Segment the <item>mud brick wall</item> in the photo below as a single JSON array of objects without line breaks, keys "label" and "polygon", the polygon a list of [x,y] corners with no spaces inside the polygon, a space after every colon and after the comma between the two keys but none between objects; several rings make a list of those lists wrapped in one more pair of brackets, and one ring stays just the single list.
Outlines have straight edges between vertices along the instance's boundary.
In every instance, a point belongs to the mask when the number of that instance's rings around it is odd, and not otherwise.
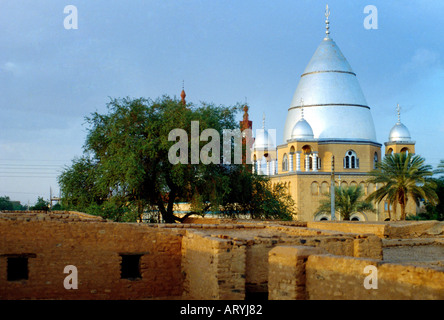
[{"label": "mud brick wall", "polygon": [[[355,299],[364,300],[389,300],[393,299],[400,300],[444,300],[444,270],[439,270],[431,269],[409,265],[383,263],[377,260],[335,256],[327,255],[312,255],[308,257],[306,264],[306,290],[308,299],[321,300],[344,299],[351,300]],[[364,268],[368,265],[373,265],[377,267],[378,289],[366,289],[364,286],[364,280],[370,273],[364,273]]]},{"label": "mud brick wall", "polygon": [[444,222],[436,221],[417,221],[413,222],[401,221],[400,222],[388,224],[386,232],[389,238],[406,238],[429,237],[435,237],[444,236]]},{"label": "mud brick wall", "polygon": [[373,234],[381,238],[405,238],[428,237],[436,237],[444,235],[444,222],[436,221],[401,221],[379,222],[362,222],[340,221],[323,221],[321,222],[307,222],[307,227],[315,229],[361,234]]},{"label": "mud brick wall", "polygon": [[340,232],[352,233],[359,234],[373,234],[383,238],[387,236],[387,231],[386,229],[387,223],[383,222],[367,222],[335,221],[323,221],[319,222],[311,221],[307,223],[307,227],[310,228],[322,230],[330,230]]},{"label": "mud brick wall", "polygon": [[[298,299],[305,300],[401,300],[405,299],[412,300],[444,300],[444,269],[433,269],[409,265],[385,263],[380,260],[331,255],[319,248],[299,246],[278,246],[269,252],[269,300],[293,300]],[[377,276],[377,289],[367,289],[364,285],[365,278],[371,275]],[[376,267],[376,275],[371,271],[365,272],[365,268],[370,265]]]},{"label": "mud brick wall", "polygon": [[309,255],[322,253],[326,252],[323,249],[303,246],[279,246],[269,251],[269,269],[268,280],[269,300],[304,300],[307,298],[306,293],[306,262]]},{"label": "mud brick wall", "polygon": [[269,275],[269,251],[278,246],[286,246],[290,245],[297,246],[313,247],[330,254],[357,257],[363,257],[377,259],[382,259],[382,240],[376,236],[371,235],[367,236],[349,235],[340,235],[336,236],[324,236],[292,237],[288,238],[282,237],[273,237],[267,238],[263,237],[259,237],[241,242],[245,245],[246,253],[246,261],[245,288],[247,292],[270,292],[268,287]]},{"label": "mud brick wall", "polygon": [[[181,242],[184,231],[176,229],[161,229],[132,223],[90,222],[32,221],[0,220],[0,299],[140,299],[181,295],[183,288],[183,277],[181,271]],[[7,257],[28,254],[28,280],[7,281]],[[137,280],[121,279],[121,254],[141,254],[140,263],[141,278]],[[75,265],[78,272],[78,289],[64,289],[64,280],[68,275],[63,272],[66,265]]]},{"label": "mud brick wall", "polygon": [[245,298],[245,247],[241,244],[233,240],[214,237],[209,236],[205,234],[189,230],[183,239],[182,248],[182,269],[184,276],[184,296],[188,299],[215,300],[220,299],[227,300],[236,299],[241,300]]}]

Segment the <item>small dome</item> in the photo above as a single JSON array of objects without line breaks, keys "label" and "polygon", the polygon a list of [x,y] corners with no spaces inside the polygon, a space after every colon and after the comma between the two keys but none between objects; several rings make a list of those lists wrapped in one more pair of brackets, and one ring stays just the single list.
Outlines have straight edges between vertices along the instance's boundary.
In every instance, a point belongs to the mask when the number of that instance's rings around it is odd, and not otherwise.
[{"label": "small dome", "polygon": [[301,140],[306,139],[313,139],[314,137],[313,131],[309,123],[303,118],[301,118],[294,126],[292,131],[291,138],[292,139],[297,139]]},{"label": "small dome", "polygon": [[257,135],[253,145],[253,149],[258,150],[269,150],[274,149],[274,143],[267,130],[263,129],[259,129],[256,131]]},{"label": "small dome", "polygon": [[389,141],[392,142],[410,141],[411,139],[410,133],[406,126],[399,122],[391,129],[389,136]]}]

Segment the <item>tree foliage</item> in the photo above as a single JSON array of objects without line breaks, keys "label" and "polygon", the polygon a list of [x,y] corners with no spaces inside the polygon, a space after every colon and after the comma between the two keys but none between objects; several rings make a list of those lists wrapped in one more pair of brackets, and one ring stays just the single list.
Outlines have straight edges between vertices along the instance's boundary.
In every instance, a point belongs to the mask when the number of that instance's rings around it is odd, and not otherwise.
[{"label": "tree foliage", "polygon": [[[335,211],[340,215],[343,220],[350,220],[351,215],[354,213],[368,211],[375,211],[371,203],[363,199],[364,193],[361,186],[350,186],[348,187],[335,187]],[[321,200],[318,210],[319,213],[326,213],[331,214],[331,199],[329,195],[329,199]]]},{"label": "tree foliage", "polygon": [[0,210],[14,210],[14,208],[13,204],[8,196],[3,196],[5,197],[0,197]]},{"label": "tree foliage", "polygon": [[[107,114],[94,113],[85,119],[89,127],[84,147],[84,154],[79,158],[74,159],[72,165],[64,170],[59,179],[64,204],[90,213],[98,212],[102,215],[117,221],[133,221],[149,210],[158,211],[165,222],[182,221],[185,217],[180,218],[174,215],[174,204],[180,202],[190,202],[193,214],[202,214],[210,212],[218,212],[230,214],[248,209],[255,215],[270,217],[282,216],[287,217],[291,209],[286,198],[282,201],[276,197],[283,191],[274,191],[266,187],[270,186],[266,179],[252,174],[241,164],[224,164],[223,151],[219,155],[219,161],[210,164],[196,163],[192,162],[192,152],[188,152],[186,163],[172,163],[168,157],[170,149],[178,141],[169,141],[169,133],[174,129],[183,129],[187,134],[187,145],[191,147],[191,121],[198,121],[199,134],[208,129],[215,129],[222,138],[224,129],[239,129],[235,116],[240,106],[226,107],[203,103],[197,107],[190,104],[186,106],[177,100],[165,96],[154,101],[150,99],[113,99],[107,104]],[[209,142],[199,138],[198,145],[199,150]],[[207,155],[212,156],[217,155],[212,148]],[[218,146],[222,151],[223,143],[221,138]],[[261,209],[266,209],[265,213],[256,213]]]},{"label": "tree foliage", "polygon": [[49,201],[44,200],[43,197],[38,197],[36,204],[29,209],[32,210],[41,210],[48,211],[49,209]]},{"label": "tree foliage", "polygon": [[405,210],[409,197],[419,206],[421,200],[425,200],[435,204],[438,199],[437,195],[435,191],[436,186],[434,182],[429,179],[433,174],[431,165],[425,165],[425,159],[417,155],[402,153],[395,154],[389,154],[384,157],[383,161],[377,163],[376,168],[369,173],[372,177],[369,182],[382,185],[380,188],[368,196],[368,200],[374,200],[378,203],[385,200],[392,204],[399,204],[401,209],[401,220],[406,220],[406,212]]}]

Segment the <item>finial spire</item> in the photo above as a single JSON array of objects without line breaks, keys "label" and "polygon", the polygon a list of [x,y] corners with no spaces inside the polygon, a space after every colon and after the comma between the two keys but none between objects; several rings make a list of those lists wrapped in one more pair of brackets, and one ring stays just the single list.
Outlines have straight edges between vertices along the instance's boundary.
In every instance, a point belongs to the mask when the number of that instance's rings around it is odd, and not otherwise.
[{"label": "finial spire", "polygon": [[397,109],[396,107],[398,118],[398,124],[401,123],[400,118],[400,111],[401,109],[398,103],[397,105]]},{"label": "finial spire", "polygon": [[302,98],[301,99],[301,119],[304,119],[304,102]]},{"label": "finial spire", "polygon": [[263,113],[263,129],[265,129],[265,113]]},{"label": "finial spire", "polygon": [[325,19],[326,29],[326,39],[330,38],[329,37],[330,32],[329,29],[329,21],[330,11],[327,3],[326,8],[325,14],[326,20]]}]

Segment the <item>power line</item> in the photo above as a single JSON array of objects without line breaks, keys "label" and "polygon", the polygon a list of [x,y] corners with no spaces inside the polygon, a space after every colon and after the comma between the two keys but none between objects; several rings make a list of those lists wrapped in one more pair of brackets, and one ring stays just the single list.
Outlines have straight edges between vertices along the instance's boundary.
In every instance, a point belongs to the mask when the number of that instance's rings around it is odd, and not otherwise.
[{"label": "power line", "polygon": [[57,177],[54,176],[0,176],[0,178],[38,178],[49,179],[53,179]]}]

